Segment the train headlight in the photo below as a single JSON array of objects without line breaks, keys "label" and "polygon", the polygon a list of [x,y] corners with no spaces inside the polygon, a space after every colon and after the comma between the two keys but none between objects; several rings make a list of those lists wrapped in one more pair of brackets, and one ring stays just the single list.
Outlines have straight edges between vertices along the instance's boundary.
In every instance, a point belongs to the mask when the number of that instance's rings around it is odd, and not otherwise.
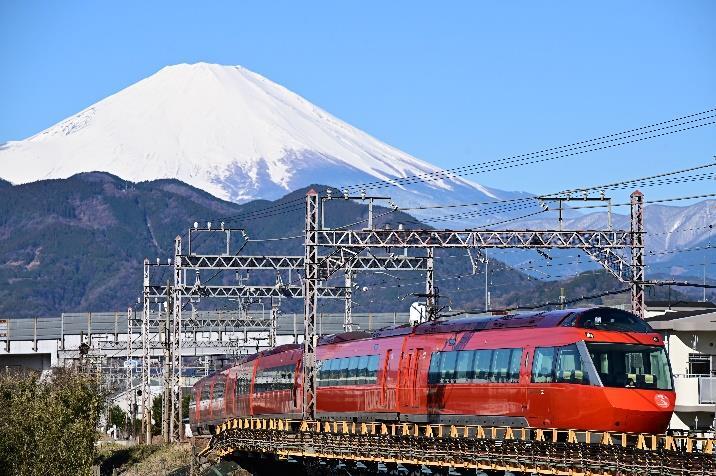
[{"label": "train headlight", "polygon": [[594,337],[593,333],[589,332],[586,332],[585,334],[587,338],[594,338]]}]

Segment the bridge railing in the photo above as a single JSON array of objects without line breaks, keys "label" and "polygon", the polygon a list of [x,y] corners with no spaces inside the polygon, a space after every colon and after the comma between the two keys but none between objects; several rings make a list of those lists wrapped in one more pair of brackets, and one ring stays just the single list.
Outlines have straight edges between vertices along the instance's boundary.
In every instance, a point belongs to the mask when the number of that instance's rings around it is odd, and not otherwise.
[{"label": "bridge railing", "polygon": [[204,450],[225,457],[238,457],[260,453],[281,458],[298,458],[338,462],[353,461],[363,464],[395,464],[443,468],[459,468],[471,470],[511,471],[531,474],[650,475],[716,475],[715,439],[703,437],[550,429],[498,427],[463,425],[338,421],[307,421],[284,419],[241,418],[229,420],[216,427],[210,445]]}]

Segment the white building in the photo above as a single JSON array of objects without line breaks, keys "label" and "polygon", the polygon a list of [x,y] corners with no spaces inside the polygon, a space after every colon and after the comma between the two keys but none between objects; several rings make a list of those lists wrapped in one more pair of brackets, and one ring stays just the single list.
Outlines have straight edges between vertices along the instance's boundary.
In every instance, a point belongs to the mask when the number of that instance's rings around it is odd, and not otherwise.
[{"label": "white building", "polygon": [[676,397],[675,412],[670,425],[671,429],[690,430],[707,430],[714,427],[716,415],[716,305],[709,302],[648,302],[647,306],[649,310],[647,320],[652,327],[663,335],[668,352],[674,378]]}]

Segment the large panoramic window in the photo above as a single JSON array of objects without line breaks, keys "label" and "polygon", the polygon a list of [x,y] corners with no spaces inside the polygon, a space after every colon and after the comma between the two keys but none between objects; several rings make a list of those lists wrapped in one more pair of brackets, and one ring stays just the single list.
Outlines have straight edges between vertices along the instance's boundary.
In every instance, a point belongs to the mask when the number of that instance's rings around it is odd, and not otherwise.
[{"label": "large panoramic window", "polygon": [[565,346],[536,348],[532,368],[532,382],[537,383],[553,383],[590,384],[589,375],[584,362],[576,344],[567,345]]},{"label": "large panoramic window", "polygon": [[256,373],[254,385],[254,393],[259,393],[271,391],[286,390],[292,389],[294,384],[295,364],[290,364],[270,368],[260,369]]},{"label": "large panoramic window", "polygon": [[379,355],[367,355],[363,356],[357,356],[322,360],[319,362],[318,379],[318,386],[323,387],[345,385],[354,385],[373,384],[377,382],[377,378],[379,358]]},{"label": "large panoramic window", "polygon": [[519,381],[520,366],[522,353],[522,349],[482,349],[472,350],[437,352],[432,353],[428,374],[429,384],[476,383],[515,383]]},{"label": "large panoramic window", "polygon": [[674,387],[666,353],[664,347],[630,344],[600,343],[587,343],[586,345],[603,385],[609,387],[617,387],[651,389],[670,390]]},{"label": "large panoramic window", "polygon": [[580,354],[576,344],[560,347],[557,350],[558,355],[556,363],[556,370],[555,381],[561,383],[589,384],[588,374],[584,368]]},{"label": "large panoramic window", "polygon": [[554,371],[555,347],[547,347],[545,348],[536,348],[535,350],[532,367],[532,382],[537,383],[552,383],[554,380]]}]

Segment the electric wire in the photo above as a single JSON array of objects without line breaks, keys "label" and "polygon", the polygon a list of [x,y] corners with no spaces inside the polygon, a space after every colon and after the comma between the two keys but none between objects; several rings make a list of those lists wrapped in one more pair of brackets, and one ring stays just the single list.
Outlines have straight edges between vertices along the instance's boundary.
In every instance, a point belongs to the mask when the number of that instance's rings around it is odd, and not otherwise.
[{"label": "electric wire", "polygon": [[[389,186],[395,186],[448,179],[520,166],[533,164],[610,148],[685,131],[714,124],[716,121],[701,122],[716,117],[716,115],[703,115],[714,112],[714,108],[703,112],[666,121],[658,124],[674,123],[663,127],[647,126],[597,138],[535,152],[482,162],[449,169],[443,169],[433,172],[418,174],[400,178],[370,182],[345,188],[350,190],[383,188]],[[704,116],[697,119],[683,120],[700,115]],[[676,129],[668,131],[671,127]]]}]

